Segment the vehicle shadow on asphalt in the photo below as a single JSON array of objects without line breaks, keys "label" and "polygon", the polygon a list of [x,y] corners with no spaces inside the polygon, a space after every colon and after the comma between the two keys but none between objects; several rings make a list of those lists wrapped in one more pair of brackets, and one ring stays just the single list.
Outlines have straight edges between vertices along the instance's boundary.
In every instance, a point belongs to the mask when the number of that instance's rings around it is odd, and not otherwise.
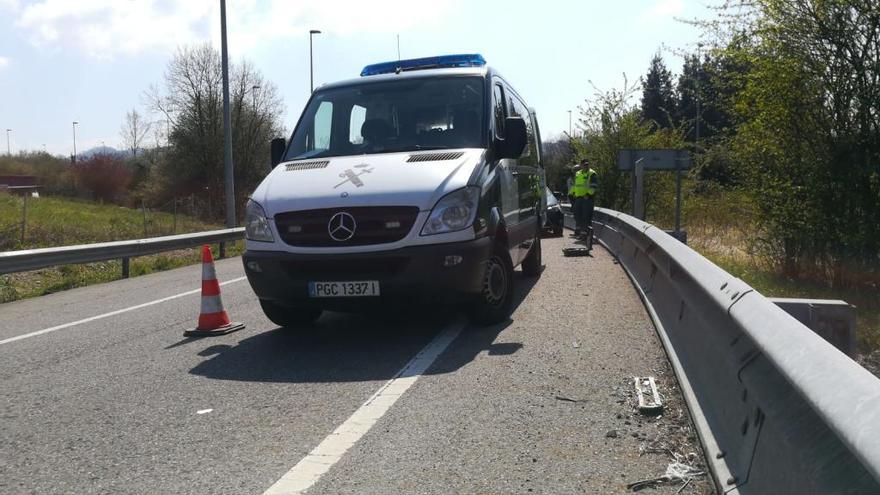
[{"label": "vehicle shadow on asphalt", "polygon": [[[382,313],[360,314],[326,313],[312,326],[297,328],[275,328],[243,339],[234,345],[214,344],[204,340],[195,341],[192,348],[200,356],[207,358],[190,370],[192,374],[218,380],[294,383],[353,382],[390,379],[443,328],[458,316],[458,311],[451,308],[411,307]],[[450,373],[465,365],[484,352],[491,356],[507,355],[517,352],[523,345],[519,343],[494,343],[500,333],[513,322],[509,320],[497,325],[481,326],[469,324],[426,374]],[[517,271],[515,306],[523,302],[539,279],[526,277]]]}]

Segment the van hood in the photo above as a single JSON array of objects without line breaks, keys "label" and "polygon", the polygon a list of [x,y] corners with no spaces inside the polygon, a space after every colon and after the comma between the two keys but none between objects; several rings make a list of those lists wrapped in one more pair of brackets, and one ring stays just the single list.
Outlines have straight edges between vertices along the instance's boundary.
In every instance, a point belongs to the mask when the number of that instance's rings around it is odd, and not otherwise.
[{"label": "van hood", "polygon": [[442,196],[467,185],[475,167],[485,159],[485,150],[479,149],[446,150],[362,155],[290,161],[280,163],[262,182],[251,197],[262,205],[268,217],[272,218],[279,213],[290,211],[361,206],[416,206],[423,211],[430,210]]}]

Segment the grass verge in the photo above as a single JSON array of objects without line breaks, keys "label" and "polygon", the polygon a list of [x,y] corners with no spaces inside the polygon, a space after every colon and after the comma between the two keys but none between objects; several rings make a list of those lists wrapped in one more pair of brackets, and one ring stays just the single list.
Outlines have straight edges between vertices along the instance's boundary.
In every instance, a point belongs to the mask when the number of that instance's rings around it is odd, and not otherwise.
[{"label": "grass verge", "polygon": [[212,230],[222,227],[202,222],[187,215],[174,215],[161,211],[133,209],[110,204],[101,204],[80,199],[53,197],[30,198],[27,203],[27,218],[24,240],[21,235],[23,198],[0,193],[0,250],[6,251],[113,241]]},{"label": "grass verge", "polygon": [[[121,278],[121,260],[76,265],[67,265],[39,270],[11,274],[0,276],[0,303],[49,294],[73,288],[113,281]],[[191,248],[130,259],[130,276],[133,277],[194,264],[201,262],[201,248]],[[227,244],[227,257],[240,255],[243,251],[243,240]],[[215,259],[219,258],[218,245],[211,245]],[[193,287],[198,286],[199,280],[193,280]]]},{"label": "grass verge", "polygon": [[[27,226],[23,242],[21,236],[23,198],[0,193],[0,251],[39,248],[143,238],[149,237],[214,230],[222,227],[203,222],[188,216],[156,211],[134,209],[76,199],[56,197],[29,198],[27,208]],[[104,262],[64,266],[0,276],[0,303],[38,296],[78,287],[121,279],[121,259]],[[130,273],[132,277],[201,262],[200,249],[192,248],[131,259]],[[227,256],[235,256],[243,252],[243,241],[227,244]],[[211,249],[218,256],[216,244]]]},{"label": "grass verge", "polygon": [[[872,355],[880,364],[880,290],[869,285],[863,285],[857,288],[833,287],[817,282],[821,277],[814,275],[795,278],[786,276],[755,252],[752,241],[760,230],[753,198],[741,191],[711,191],[707,193],[685,195],[683,207],[684,229],[688,231],[688,245],[723,269],[746,282],[765,296],[820,299],[840,299],[856,307],[857,319],[857,340],[859,353],[865,356]],[[647,220],[666,229],[672,228],[672,200],[659,205]]]}]

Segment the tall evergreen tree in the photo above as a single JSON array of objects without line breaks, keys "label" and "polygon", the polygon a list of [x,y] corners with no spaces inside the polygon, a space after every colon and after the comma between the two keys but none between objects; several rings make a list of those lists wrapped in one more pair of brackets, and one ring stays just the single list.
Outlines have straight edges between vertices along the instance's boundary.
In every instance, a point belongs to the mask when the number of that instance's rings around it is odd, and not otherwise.
[{"label": "tall evergreen tree", "polygon": [[[682,69],[682,73],[678,80],[678,92],[679,98],[675,121],[686,130],[686,141],[695,142],[698,113],[702,113],[703,109],[698,107],[698,103],[701,108],[705,102],[699,93],[704,88],[705,80],[702,76],[706,73],[701,68],[701,63],[696,55],[690,55],[685,58]],[[700,122],[701,137],[706,138],[705,126]]]},{"label": "tall evergreen tree", "polygon": [[676,113],[676,96],[672,84],[672,74],[666,67],[661,55],[658,53],[652,58],[648,72],[642,84],[643,92],[641,104],[642,116],[645,121],[654,125],[658,128],[669,128],[674,126],[674,120]]}]

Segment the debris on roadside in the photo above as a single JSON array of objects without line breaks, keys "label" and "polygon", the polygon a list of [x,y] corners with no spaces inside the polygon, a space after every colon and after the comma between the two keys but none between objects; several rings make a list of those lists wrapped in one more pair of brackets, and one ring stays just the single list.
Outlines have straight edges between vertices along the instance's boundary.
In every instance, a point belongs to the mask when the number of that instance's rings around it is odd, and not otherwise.
[{"label": "debris on roadside", "polygon": [[[611,387],[610,399],[627,405],[629,410],[619,412],[615,417],[619,426],[614,437],[636,442],[639,457],[650,454],[666,457],[668,465],[665,473],[658,477],[636,481],[625,485],[627,491],[638,491],[663,485],[672,488],[672,493],[694,493],[715,494],[714,485],[706,482],[706,464],[687,411],[677,392],[677,387],[667,363],[665,367],[650,370],[641,377],[630,375]],[[660,405],[652,415],[650,407],[645,411],[641,406]],[[661,399],[660,388],[665,392]]]},{"label": "debris on roadside", "polygon": [[554,398],[557,400],[565,402],[570,402],[574,403],[587,402],[587,400],[585,399],[576,399],[568,397],[557,395]]},{"label": "debris on roadside", "polygon": [[[627,484],[627,489],[634,491],[638,491],[645,488],[653,488],[663,484],[667,484],[683,482],[682,489],[694,479],[705,476],[706,472],[692,465],[682,462],[684,457],[674,453],[675,460],[667,466],[665,474],[656,478],[641,480]],[[692,457],[696,458],[696,454],[692,454],[687,457]]]},{"label": "debris on roadside", "polygon": [[656,384],[655,379],[652,375],[648,377],[634,377],[634,381],[636,393],[638,400],[638,408],[641,413],[654,415],[662,412],[663,406]]}]

